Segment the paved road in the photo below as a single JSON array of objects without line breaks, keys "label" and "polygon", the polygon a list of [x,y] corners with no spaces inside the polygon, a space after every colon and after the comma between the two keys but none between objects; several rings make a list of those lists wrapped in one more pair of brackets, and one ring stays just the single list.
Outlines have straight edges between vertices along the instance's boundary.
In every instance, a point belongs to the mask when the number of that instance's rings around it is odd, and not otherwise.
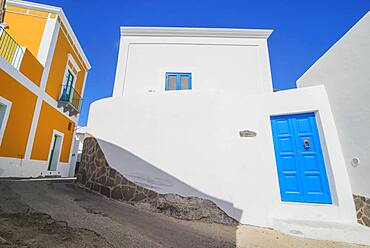
[{"label": "paved road", "polygon": [[[212,247],[235,247],[239,246],[251,248],[258,247],[353,247],[347,245],[324,241],[317,241],[301,239],[281,234],[276,231],[253,227],[239,227],[178,220],[170,217],[137,209],[127,204],[111,200],[95,194],[82,190],[72,183],[40,182],[8,182],[0,181],[0,248],[1,246],[1,230],[12,239],[26,240],[28,247],[141,247],[149,248],[154,247],[177,247],[181,248]],[[43,213],[50,215],[53,220],[65,223],[73,229],[65,232],[63,237],[57,236],[62,228],[54,230],[47,230],[50,226],[50,220],[42,221],[36,221],[33,215],[29,225],[19,225],[20,219],[25,218],[30,212]],[[77,238],[68,241],[68,236],[74,233]],[[39,238],[40,230],[47,231]],[[12,235],[11,230],[12,228],[18,229]]]},{"label": "paved road", "polygon": [[[216,225],[208,225],[200,222],[198,227],[206,227],[205,229],[201,228],[195,228],[186,221],[180,221],[160,214],[156,214],[136,209],[130,205],[104,198],[98,195],[85,191],[70,183],[59,183],[39,182],[0,182],[0,209],[7,213],[24,213],[30,210],[34,211],[49,214],[53,219],[67,222],[72,227],[82,228],[94,231],[102,236],[114,247],[219,247],[235,247],[235,233],[236,227]],[[212,229],[225,229],[222,235],[217,235]]]}]

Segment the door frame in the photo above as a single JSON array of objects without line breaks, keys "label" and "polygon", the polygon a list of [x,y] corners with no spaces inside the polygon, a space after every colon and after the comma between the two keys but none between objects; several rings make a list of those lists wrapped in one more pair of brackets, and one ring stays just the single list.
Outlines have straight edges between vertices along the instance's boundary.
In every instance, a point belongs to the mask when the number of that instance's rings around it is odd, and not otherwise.
[{"label": "door frame", "polygon": [[[47,163],[47,167],[46,171],[50,172],[54,171],[58,171],[58,164],[60,163],[60,159],[63,143],[64,137],[64,133],[58,131],[54,129],[52,133],[50,145],[48,155]],[[54,144],[56,142],[54,139],[55,136],[58,136],[60,139],[60,141],[58,145],[57,143],[55,149],[57,150],[58,154],[57,154],[55,170],[50,170],[51,168],[50,163],[52,163],[52,155],[53,155],[54,158],[55,150],[54,153],[53,150]]]},{"label": "door frame", "polygon": [[[320,112],[317,110],[309,110],[303,111],[278,113],[270,114],[269,117],[270,131],[271,133],[273,153],[275,164],[275,168],[279,200],[281,204],[292,205],[296,205],[323,206],[333,206],[338,205],[338,201],[335,183],[335,179],[333,173],[327,146],[327,144],[321,121]],[[282,116],[286,116],[303,115],[306,114],[314,114],[317,129],[318,137],[320,142],[322,155],[325,169],[332,202],[328,204],[315,203],[305,202],[283,201],[281,197],[279,177],[278,173],[277,160],[275,150],[274,136],[272,130],[272,126],[271,122],[272,118]]]}]

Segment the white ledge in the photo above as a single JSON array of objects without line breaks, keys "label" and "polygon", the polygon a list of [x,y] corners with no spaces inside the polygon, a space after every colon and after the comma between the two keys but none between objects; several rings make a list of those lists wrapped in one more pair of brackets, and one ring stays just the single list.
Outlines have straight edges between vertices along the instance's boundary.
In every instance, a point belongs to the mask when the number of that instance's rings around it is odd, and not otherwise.
[{"label": "white ledge", "polygon": [[120,28],[121,36],[142,36],[165,37],[202,37],[225,38],[252,38],[267,39],[271,34],[274,30],[262,29],[242,29],[208,28],[190,28],[156,27],[128,27],[124,26]]}]

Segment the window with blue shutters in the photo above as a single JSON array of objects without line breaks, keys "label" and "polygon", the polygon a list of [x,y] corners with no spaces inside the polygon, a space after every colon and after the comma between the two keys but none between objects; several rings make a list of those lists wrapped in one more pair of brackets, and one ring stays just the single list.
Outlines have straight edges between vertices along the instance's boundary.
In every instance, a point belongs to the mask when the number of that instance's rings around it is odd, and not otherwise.
[{"label": "window with blue shutters", "polygon": [[167,72],[166,75],[165,89],[166,91],[177,90],[191,90],[192,88],[192,74],[190,73],[181,73]]}]

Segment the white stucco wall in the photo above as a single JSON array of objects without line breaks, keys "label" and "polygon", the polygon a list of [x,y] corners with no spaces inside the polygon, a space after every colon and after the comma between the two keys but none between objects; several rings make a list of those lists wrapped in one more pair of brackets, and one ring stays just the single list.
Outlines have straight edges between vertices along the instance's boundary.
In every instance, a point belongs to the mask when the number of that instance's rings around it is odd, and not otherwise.
[{"label": "white stucco wall", "polygon": [[[237,94],[193,92],[167,92],[110,98],[93,103],[90,110],[88,125],[90,133],[98,138],[110,165],[138,184],[152,188],[162,193],[174,193],[204,197],[213,200],[230,215],[238,219],[243,223],[273,227],[276,220],[287,219],[335,222],[355,224],[356,220],[350,186],[329,104],[323,86],[275,93],[252,95],[245,97],[243,93]],[[282,203],[280,198],[270,123],[270,115],[309,112],[317,112],[326,152],[325,158],[334,202],[333,205]],[[246,129],[257,132],[257,136],[252,138],[239,138],[239,131]],[[116,114],[106,115],[107,109]]]},{"label": "white stucco wall", "polygon": [[[274,228],[290,233],[299,233],[307,237],[365,243],[370,241],[368,233],[364,235],[353,228],[358,226],[349,180],[334,120],[325,90],[322,86],[273,93],[267,45],[267,39],[271,31],[253,30],[130,28],[121,28],[122,34],[113,97],[100,100],[91,104],[88,125],[89,133],[97,138],[110,165],[135,183],[162,193],[174,193],[186,196],[196,196],[212,200],[227,213],[243,223]],[[333,202],[331,205],[281,202],[270,120],[271,115],[315,112],[317,119]],[[191,72],[193,89],[182,91],[165,91],[165,72]],[[257,137],[241,138],[238,132],[243,130],[250,130],[257,133]]]},{"label": "white stucco wall", "polygon": [[[120,49],[113,96],[119,96],[133,94],[144,94],[148,92],[162,92],[165,88],[165,72],[191,72],[193,80],[193,91],[214,91],[237,92],[243,91],[246,95],[272,91],[272,85],[267,44],[267,38],[272,31],[259,30],[261,36],[255,37],[242,33],[235,38],[220,34],[216,37],[200,37],[194,32],[185,37],[171,33],[171,37],[165,37],[161,34],[155,33],[149,36],[125,35],[126,30],[122,30]],[[207,33],[204,29],[200,31]]]},{"label": "white stucco wall", "polygon": [[[363,18],[313,65],[297,82],[299,87],[303,87],[315,85],[325,85],[336,123],[353,191],[353,193],[365,196],[370,197],[370,120],[370,22],[370,11]],[[360,158],[360,164],[356,167],[351,165],[352,158]]]}]

